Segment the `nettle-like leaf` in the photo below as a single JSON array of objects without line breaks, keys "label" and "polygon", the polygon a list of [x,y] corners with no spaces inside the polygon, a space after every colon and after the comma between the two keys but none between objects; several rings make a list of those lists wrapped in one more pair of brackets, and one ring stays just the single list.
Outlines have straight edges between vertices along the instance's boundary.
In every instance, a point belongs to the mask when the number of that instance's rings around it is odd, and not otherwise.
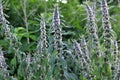
[{"label": "nettle-like leaf", "polygon": [[34,32],[32,31],[28,33],[26,32],[25,28],[21,27],[17,27],[19,28],[15,28],[14,31],[14,35],[16,35],[20,41],[22,38],[29,38],[33,40],[36,40],[36,36],[32,34]]},{"label": "nettle-like leaf", "polygon": [[11,65],[13,70],[16,69],[17,65],[17,60],[15,56],[11,61],[10,65]]}]

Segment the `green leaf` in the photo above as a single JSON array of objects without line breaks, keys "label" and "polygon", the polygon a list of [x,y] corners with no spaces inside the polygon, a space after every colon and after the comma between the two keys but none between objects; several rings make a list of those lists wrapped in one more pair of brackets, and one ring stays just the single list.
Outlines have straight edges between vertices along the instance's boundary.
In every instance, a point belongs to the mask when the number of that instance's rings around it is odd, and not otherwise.
[{"label": "green leaf", "polygon": [[10,65],[11,65],[14,70],[17,66],[17,61],[15,56],[11,61]]}]

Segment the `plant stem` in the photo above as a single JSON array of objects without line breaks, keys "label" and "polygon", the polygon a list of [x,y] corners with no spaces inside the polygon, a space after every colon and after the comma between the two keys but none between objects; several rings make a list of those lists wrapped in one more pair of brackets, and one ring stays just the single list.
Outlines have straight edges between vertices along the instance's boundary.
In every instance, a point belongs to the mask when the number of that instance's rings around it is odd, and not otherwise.
[{"label": "plant stem", "polygon": [[[28,22],[26,9],[26,6],[27,0],[23,0],[23,5],[22,6],[24,17],[24,21],[26,29],[27,35],[28,35],[29,31],[28,28],[29,30],[28,25],[29,27]],[[27,37],[27,42],[29,45],[30,42],[29,37]]]}]

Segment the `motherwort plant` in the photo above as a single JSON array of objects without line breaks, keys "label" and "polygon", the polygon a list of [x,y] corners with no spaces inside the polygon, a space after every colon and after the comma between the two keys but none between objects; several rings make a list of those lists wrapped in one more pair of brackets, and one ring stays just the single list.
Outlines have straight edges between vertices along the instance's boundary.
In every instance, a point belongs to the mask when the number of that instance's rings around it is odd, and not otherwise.
[{"label": "motherwort plant", "polygon": [[102,19],[102,24],[104,32],[104,38],[105,42],[104,40],[105,51],[105,55],[107,58],[107,54],[108,56],[111,52],[110,48],[111,46],[112,33],[110,32],[112,31],[111,27],[110,18],[108,10],[108,8],[106,0],[102,0],[101,3]]},{"label": "motherwort plant", "polygon": [[[112,52],[113,60],[114,60],[112,64],[112,67],[111,67],[113,79],[115,80],[115,78],[119,76],[120,78],[119,71],[119,65],[120,67],[119,63],[120,61],[118,57],[119,56],[118,53],[119,53],[118,50],[118,46],[117,41],[113,41],[114,47],[113,54]],[[117,73],[117,74],[116,75],[116,73]]]},{"label": "motherwort plant", "polygon": [[118,64],[117,69],[117,73],[114,79],[115,80],[119,80],[120,78],[120,64]]},{"label": "motherwort plant", "polygon": [[[92,70],[90,66],[88,61],[87,60],[85,53],[84,52],[83,53],[80,45],[75,39],[74,41],[74,45],[73,45],[75,53],[75,54],[77,57],[75,58],[79,58],[77,59],[81,61],[80,62],[81,66],[80,64],[81,68],[81,73],[80,74],[87,78],[91,76],[90,71],[91,73],[92,71]],[[92,78],[93,77],[91,77],[91,78]],[[90,80],[91,80],[91,79],[90,78]]]},{"label": "motherwort plant", "polygon": [[60,24],[60,17],[58,8],[58,4],[56,4],[55,7],[53,14],[53,22],[54,36],[54,50],[55,48],[58,52],[59,53],[63,53],[61,52],[62,40],[62,36]]},{"label": "motherwort plant", "polygon": [[97,32],[97,26],[95,22],[95,15],[93,9],[87,4],[89,3],[86,3],[86,7],[88,18],[88,32],[91,34],[88,36],[92,36],[92,46],[94,50],[94,55],[96,55],[96,58],[100,56],[101,56],[100,50],[100,46],[98,37]]},{"label": "motherwort plant", "polygon": [[[21,41],[25,41],[26,37],[29,37],[24,35],[29,32],[28,31],[29,30],[25,31],[21,34],[21,28],[20,31],[20,36],[18,34],[18,37],[23,37],[20,41],[17,40],[15,35],[12,32],[9,24],[5,18],[3,11],[2,3],[0,3],[0,22],[1,26],[0,27],[4,32],[4,36],[2,36],[2,42],[0,38],[0,47],[2,46],[3,48],[2,50],[0,49],[0,80],[7,80],[8,76],[10,78],[14,77],[19,80],[120,80],[120,65],[119,56],[118,45],[117,40],[113,39],[114,35],[112,33],[112,28],[111,26],[109,13],[108,11],[107,0],[100,0],[101,2],[102,21],[103,33],[104,38],[99,38],[98,33],[98,27],[100,25],[99,23],[97,27],[97,23],[95,20],[95,15],[97,16],[95,9],[99,7],[97,6],[96,5],[98,0],[91,0],[94,1],[94,6],[92,7],[87,3],[86,2],[87,22],[87,36],[81,36],[79,41],[75,40],[71,40],[75,37],[72,36],[75,34],[78,40],[78,33],[69,31],[67,33],[63,31],[64,32],[62,35],[62,29],[60,19],[59,9],[58,8],[58,4],[56,4],[54,9],[53,16],[50,14],[47,15],[48,19],[46,21],[44,15],[41,15],[40,26],[40,39],[37,45],[37,52],[36,50],[35,52],[36,49],[34,49],[36,45],[34,43],[37,41],[32,39],[35,37],[35,38],[38,36],[31,34],[32,30],[29,33],[30,43],[28,39],[28,43],[30,44],[26,44],[26,42]],[[52,27],[49,29],[46,28],[51,26],[49,25],[46,26],[45,22],[49,22],[49,19],[50,21],[52,16]],[[67,29],[69,28],[64,27],[65,31],[66,30],[78,31],[74,29],[77,28],[78,30],[78,27],[71,28]],[[24,14],[27,19],[26,10],[25,8],[24,10],[25,14]],[[65,41],[62,40],[62,39],[64,35],[66,36]],[[81,11],[81,7],[82,8],[80,5],[77,11]],[[62,6],[62,8],[68,6],[69,3],[64,5],[66,6]],[[6,40],[7,44],[4,45],[4,39]],[[3,53],[5,49],[5,53],[9,52],[9,54],[3,54]],[[21,45],[17,44],[15,44],[19,42],[23,45]],[[6,79],[1,79],[1,75],[4,78]],[[25,22],[29,21],[29,20],[25,19]],[[28,27],[28,23],[26,23],[26,27]],[[26,8],[26,4],[24,4],[24,7]],[[32,26],[30,26],[34,28],[29,28],[31,29],[35,28]],[[46,2],[45,4],[49,3],[50,2]],[[31,19],[30,22],[31,25],[33,22],[31,23]],[[27,47],[28,48],[24,49],[23,48]],[[35,54],[36,52],[39,54]],[[7,59],[6,61],[6,57],[8,57]],[[102,36],[102,34],[99,35]],[[64,41],[65,44],[63,44]],[[6,45],[9,44],[9,46]],[[69,38],[71,39],[66,39]],[[53,49],[54,46],[54,51]],[[19,51],[22,50],[21,52]],[[10,71],[9,73],[7,72]]]},{"label": "motherwort plant", "polygon": [[15,35],[11,32],[10,25],[9,26],[7,19],[6,21],[3,11],[3,7],[1,2],[0,5],[0,24],[3,26],[1,27],[4,32],[5,40],[8,40],[10,45],[11,46],[13,51],[14,51],[15,54],[14,57],[18,57],[19,61],[18,59],[19,63],[21,61],[21,57],[20,54],[25,52],[20,51],[19,44],[20,46],[20,42],[18,42],[18,40],[16,36],[17,35]]},{"label": "motherwort plant", "polygon": [[42,15],[40,24],[40,28],[41,34],[40,33],[41,37],[40,35],[40,40],[37,46],[38,48],[38,53],[42,53],[44,50],[45,52],[45,50],[47,47],[47,39],[46,28],[44,16]]},{"label": "motherwort plant", "polygon": [[14,36],[11,32],[7,21],[4,16],[3,10],[2,3],[0,3],[0,23],[2,24],[2,28],[4,31],[5,35],[8,40],[10,40],[11,44],[14,46],[16,46],[16,42],[17,42],[16,36]]},{"label": "motherwort plant", "polygon": [[9,76],[9,74],[7,70],[7,65],[5,61],[4,54],[3,56],[3,52],[0,48],[0,72],[3,74],[0,74],[1,75],[5,78]]},{"label": "motherwort plant", "polygon": [[[102,18],[102,24],[104,32],[103,31],[104,36],[103,34],[104,38],[104,44],[105,48],[104,55],[104,61],[106,65],[107,65],[109,66],[107,67],[111,67],[111,69],[110,72],[112,71],[112,78],[116,72],[115,71],[117,70],[116,66],[118,63],[118,59],[117,58],[118,50],[117,43],[118,42],[114,41],[113,37],[115,36],[112,34],[112,29],[110,21],[110,17],[108,9],[107,1],[105,0],[101,0],[101,4]],[[114,49],[112,52],[112,45],[114,45]],[[111,60],[113,56],[113,61],[111,61]],[[112,53],[113,51],[113,55],[112,57]],[[111,62],[112,63],[112,67],[111,66]],[[109,69],[107,68],[105,69],[105,70]],[[104,72],[106,73],[108,72]],[[113,41],[113,44],[112,42]]]},{"label": "motherwort plant", "polygon": [[[75,56],[76,54],[76,58],[82,58],[83,57],[83,53],[81,49],[80,45],[75,39],[74,41],[74,45],[73,45],[75,53],[76,53]],[[81,56],[81,54],[82,54],[82,55]]]},{"label": "motherwort plant", "polygon": [[90,62],[90,57],[91,57],[89,52],[87,44],[84,36],[82,36],[80,45],[81,47],[81,49],[84,54],[85,58],[88,63]]}]

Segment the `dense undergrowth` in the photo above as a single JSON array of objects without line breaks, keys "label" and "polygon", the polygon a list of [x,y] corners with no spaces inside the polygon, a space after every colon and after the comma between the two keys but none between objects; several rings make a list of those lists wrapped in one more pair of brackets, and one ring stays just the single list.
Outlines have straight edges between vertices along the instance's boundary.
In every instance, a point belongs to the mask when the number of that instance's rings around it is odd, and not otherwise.
[{"label": "dense undergrowth", "polygon": [[[27,14],[27,0],[20,1],[23,14],[20,16],[24,19],[19,18],[14,14],[13,20],[9,15],[11,13],[9,9],[7,15],[4,12],[4,8],[7,2],[2,1],[0,4],[0,60],[0,80],[120,80],[120,65],[118,44],[119,40],[119,30],[116,30],[116,26],[118,23],[111,22],[111,17],[109,12],[109,8],[107,0],[101,0],[90,2],[92,1],[82,1],[85,2],[81,5],[78,5],[79,9],[74,10],[78,12],[70,12],[78,16],[73,16],[69,13],[63,16],[64,12],[70,5],[68,3],[63,5],[67,8],[59,7],[63,4],[59,2],[54,4],[54,9],[41,13],[41,15],[35,18],[31,15],[38,14],[33,12]],[[115,7],[117,8],[112,8],[114,13],[114,9],[119,9],[119,7]],[[79,17],[80,12],[84,13]],[[47,2],[45,0],[44,4],[47,5]],[[78,4],[76,1],[72,4]],[[16,6],[16,8],[19,8],[21,6]],[[38,9],[41,6],[37,6]],[[81,25],[84,26],[82,29]],[[18,27],[11,26],[13,25]],[[66,16],[72,17],[70,18]],[[79,21],[81,21],[79,25]],[[72,26],[68,26],[71,24]],[[116,17],[117,18],[120,16]]]}]

